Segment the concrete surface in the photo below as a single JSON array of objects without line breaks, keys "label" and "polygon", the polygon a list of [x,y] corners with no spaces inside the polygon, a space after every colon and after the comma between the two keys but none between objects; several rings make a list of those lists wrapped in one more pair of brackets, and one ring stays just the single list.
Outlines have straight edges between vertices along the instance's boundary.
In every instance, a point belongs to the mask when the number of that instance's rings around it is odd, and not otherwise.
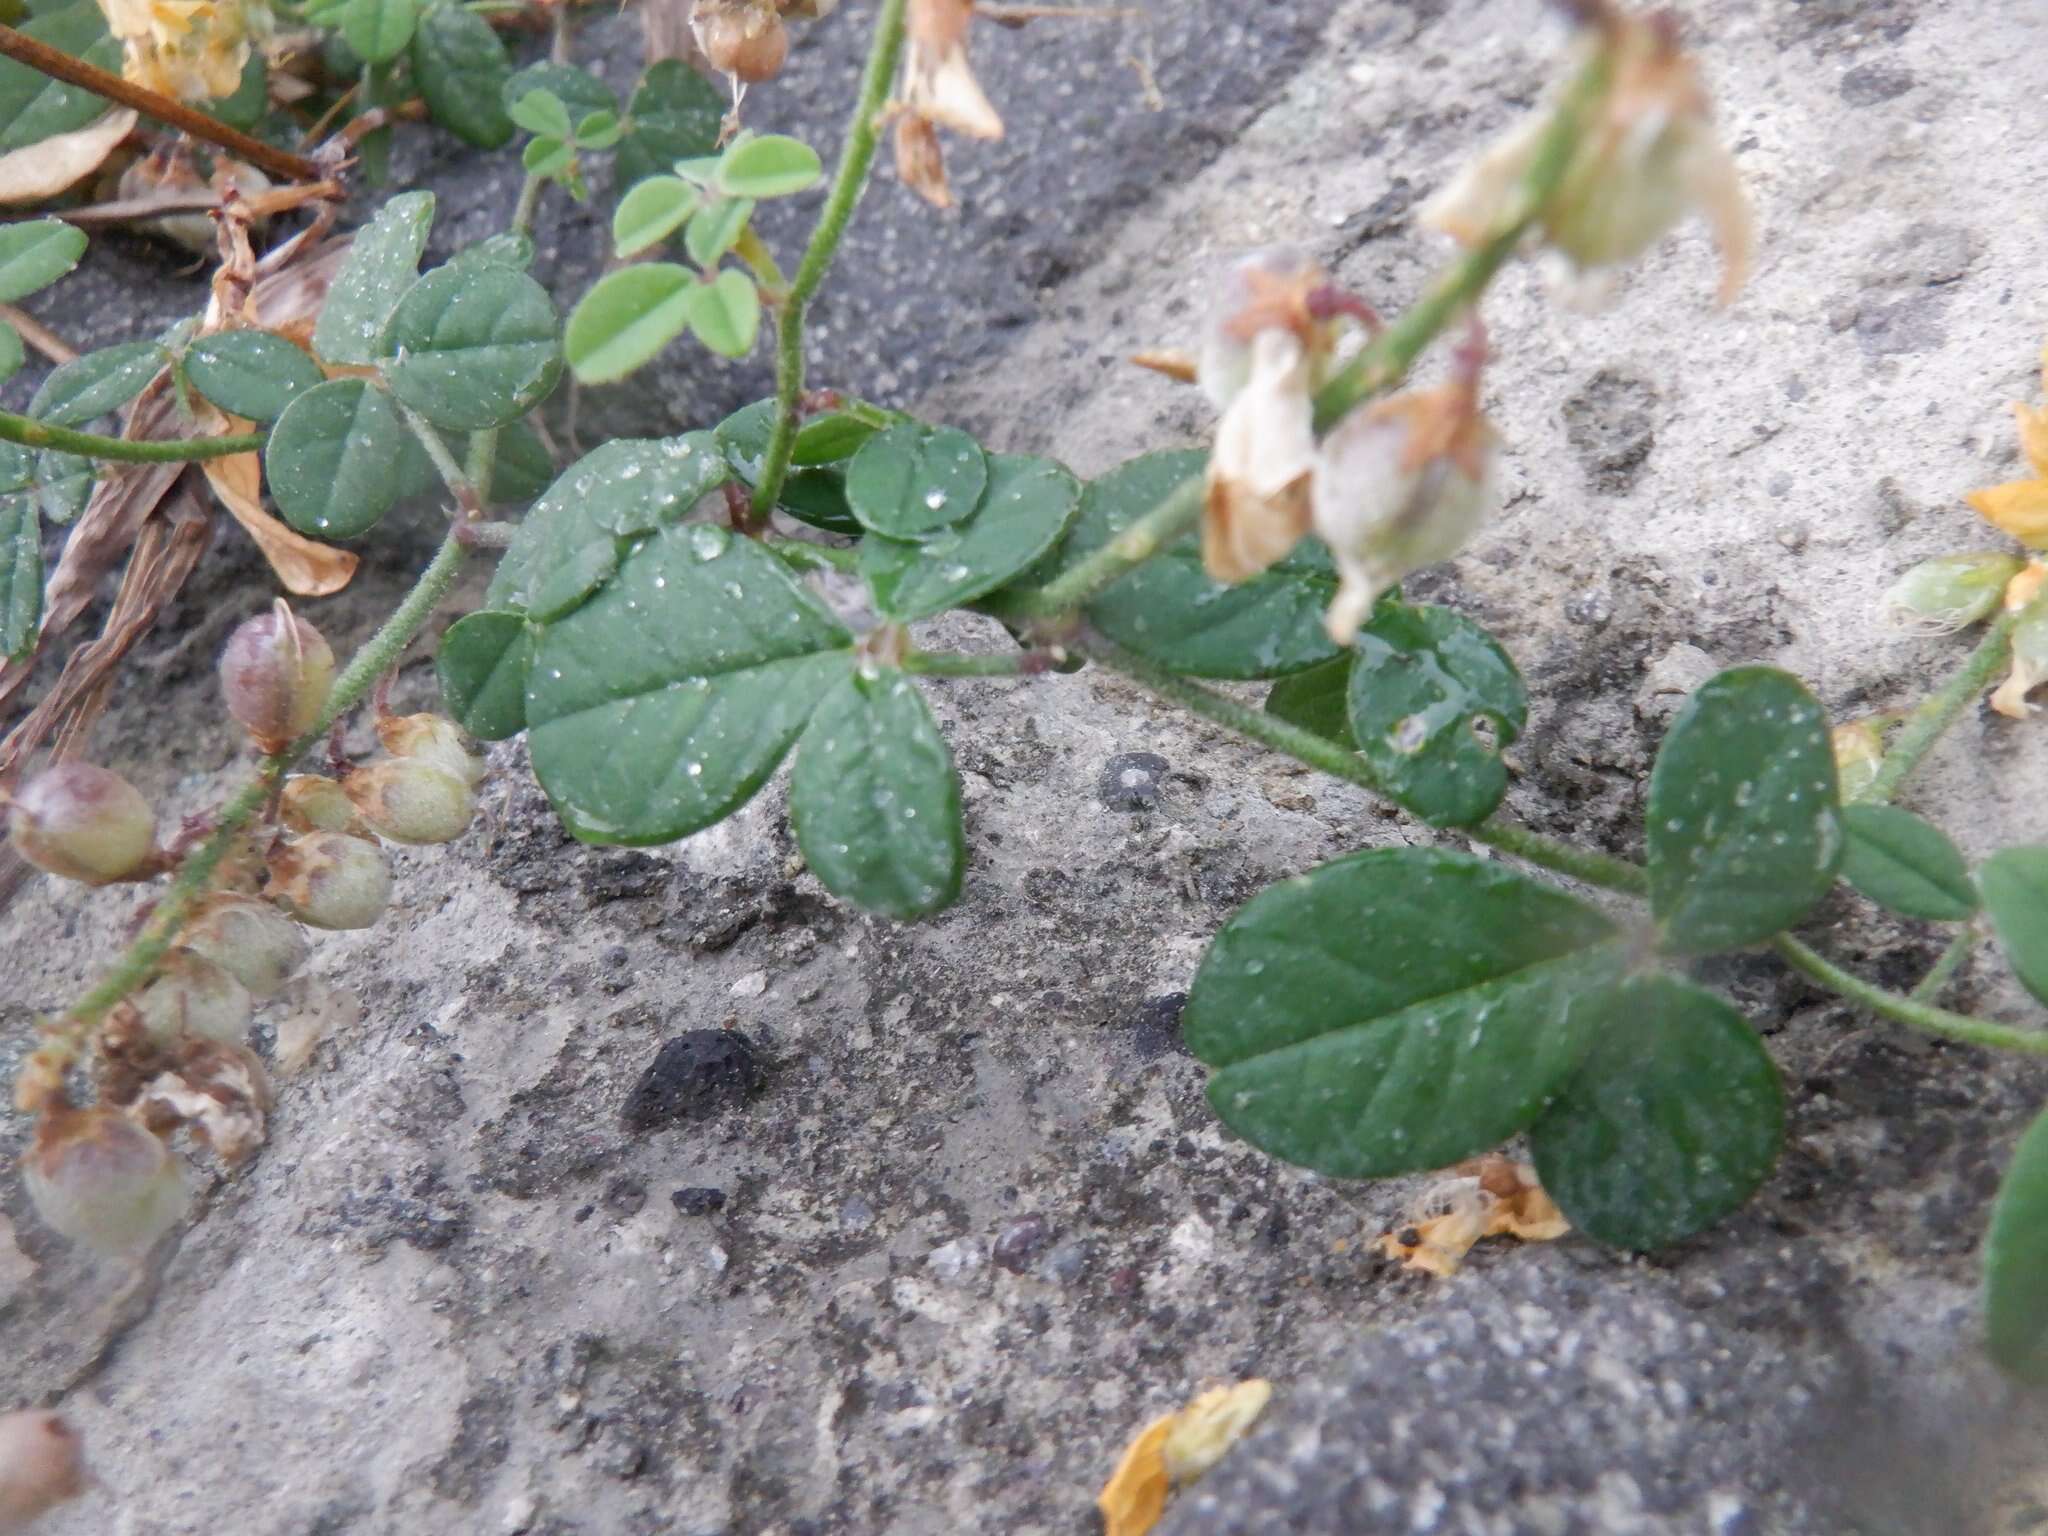
[{"label": "concrete surface", "polygon": [[[216,1185],[148,1305],[54,1249],[7,1187],[14,1246],[0,1242],[0,1380],[9,1399],[59,1401],[84,1431],[106,1488],[48,1524],[51,1533],[1081,1533],[1122,1440],[1212,1377],[1270,1376],[1277,1399],[1253,1437],[1170,1512],[1164,1532],[2022,1532],[2048,1519],[2041,1414],[1976,1360],[1975,1253],[1998,1168],[2048,1091],[2048,1072],[1877,1031],[1760,957],[1706,965],[1770,1037],[1793,1098],[1788,1153],[1755,1206],[1676,1252],[1625,1262],[1581,1242],[1482,1248],[1455,1281],[1429,1284],[1363,1256],[1414,1186],[1340,1186],[1279,1168],[1219,1130],[1175,1030],[1176,1000],[1214,928],[1264,882],[1355,846],[1429,840],[1346,789],[1290,773],[1104,678],[934,687],[964,775],[972,863],[961,903],[934,923],[897,929],[839,910],[794,866],[778,788],[725,826],[671,850],[608,853],[567,844],[512,744],[494,750],[490,824],[450,850],[401,856],[400,912],[373,933],[322,940],[314,968],[364,1008],[282,1092],[272,1144],[246,1176]],[[2048,250],[2030,158],[2048,88],[2048,15],[2017,5],[1712,0],[1691,17],[1763,230],[1758,275],[1732,312],[1710,309],[1712,253],[1695,227],[1645,261],[1601,315],[1565,311],[1520,267],[1497,288],[1488,405],[1509,441],[1509,508],[1466,555],[1416,586],[1487,621],[1519,658],[1535,699],[1511,806],[1542,829],[1633,848],[1644,770],[1681,691],[1716,667],[1757,659],[1794,667],[1843,716],[1908,702],[1962,647],[1889,632],[1875,598],[1915,558],[1986,543],[1958,494],[2011,472],[2010,400],[2029,393],[2048,318]],[[1245,6],[1203,2],[1151,11],[1165,115],[1149,116],[1096,34],[988,32],[976,45],[1013,136],[951,153],[967,214],[948,222],[881,180],[823,312],[820,374],[1093,472],[1209,426],[1196,396],[1119,365],[1138,346],[1187,343],[1210,274],[1244,245],[1303,242],[1385,310],[1413,296],[1438,258],[1411,208],[1529,102],[1547,73],[1551,39],[1524,0]],[[211,655],[267,589],[231,533],[100,729],[99,755],[183,808],[220,794],[237,756],[212,707]],[[1910,792],[1973,852],[2040,834],[2048,761],[2039,730],[1967,719]],[[38,888],[5,920],[7,1065],[30,1014],[73,993],[119,937],[128,900]],[[704,1121],[631,1132],[620,1114],[664,1039],[733,1019],[761,1049],[763,1090]],[[587,419],[680,429],[750,395],[761,375],[679,356],[647,387],[589,401]],[[1811,927],[1831,953],[1897,984],[1933,956],[1931,936],[1837,897]],[[339,646],[364,634],[431,536],[423,521],[379,533],[356,588],[314,615]],[[856,40],[861,6],[828,22],[771,108],[827,125]],[[159,257],[112,241],[92,281],[134,290],[97,342],[173,313]],[[408,161],[444,192],[444,240],[480,234],[505,185],[424,155]],[[588,279],[588,216],[551,209],[546,261],[566,300]],[[1130,751],[1165,760],[1154,804],[1102,801],[1103,764]],[[2035,1018],[1990,955],[1963,974],[1953,1004]],[[400,701],[427,706],[432,674],[416,661]],[[597,41],[624,80],[621,33]]]}]

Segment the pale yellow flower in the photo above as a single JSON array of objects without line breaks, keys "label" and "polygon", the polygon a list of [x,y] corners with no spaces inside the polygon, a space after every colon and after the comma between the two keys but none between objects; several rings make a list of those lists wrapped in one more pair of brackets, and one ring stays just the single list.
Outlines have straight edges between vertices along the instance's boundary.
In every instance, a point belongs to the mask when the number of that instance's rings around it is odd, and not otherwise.
[{"label": "pale yellow flower", "polygon": [[[2048,551],[2048,411],[2016,401],[2013,407],[2018,426],[2021,450],[2033,474],[2030,478],[1970,492],[1965,499],[1984,518],[2031,549]],[[2048,348],[2043,351],[2043,388],[2048,391]]]},{"label": "pale yellow flower", "polygon": [[112,34],[124,44],[124,77],[137,84],[181,101],[204,102],[231,94],[239,84],[254,41],[269,33],[270,19],[267,6],[242,0],[99,0]]}]

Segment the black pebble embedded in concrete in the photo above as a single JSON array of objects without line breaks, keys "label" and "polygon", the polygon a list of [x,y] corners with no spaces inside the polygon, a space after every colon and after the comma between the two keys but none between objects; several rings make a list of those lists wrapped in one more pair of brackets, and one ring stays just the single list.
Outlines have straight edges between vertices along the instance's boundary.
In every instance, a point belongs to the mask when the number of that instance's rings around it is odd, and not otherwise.
[{"label": "black pebble embedded in concrete", "polygon": [[1142,1059],[1151,1060],[1170,1053],[1189,1054],[1181,1028],[1181,1018],[1187,999],[1187,993],[1176,992],[1147,999],[1140,1006],[1131,1027],[1131,1041],[1136,1052]]},{"label": "black pebble embedded in concrete", "polygon": [[722,1189],[707,1187],[690,1187],[677,1189],[671,1193],[671,1201],[677,1211],[684,1216],[703,1216],[715,1213],[725,1206],[727,1197]]},{"label": "black pebble embedded in concrete", "polygon": [[738,1106],[766,1080],[752,1042],[736,1030],[690,1030],[665,1042],[628,1097],[623,1114],[625,1126],[636,1131],[651,1131],[678,1121],[702,1119],[728,1107]]},{"label": "black pebble embedded in concrete", "polygon": [[1134,811],[1152,808],[1159,802],[1169,765],[1164,758],[1155,753],[1136,752],[1116,755],[1106,764],[1098,781],[1097,793],[1102,803],[1112,810]]}]

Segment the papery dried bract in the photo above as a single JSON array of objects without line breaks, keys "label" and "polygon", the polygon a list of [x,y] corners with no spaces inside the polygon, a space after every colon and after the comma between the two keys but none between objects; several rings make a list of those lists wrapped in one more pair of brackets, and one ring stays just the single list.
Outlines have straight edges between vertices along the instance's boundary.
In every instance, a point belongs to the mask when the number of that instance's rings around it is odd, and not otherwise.
[{"label": "papery dried bract", "polygon": [[460,729],[449,719],[429,712],[403,716],[388,715],[379,718],[376,727],[380,742],[393,756],[417,758],[443,769],[474,789],[483,781],[486,770],[481,758],[469,751]]},{"label": "papery dried bract", "polygon": [[62,1236],[104,1255],[134,1254],[145,1250],[183,1217],[189,1200],[181,1167],[160,1139],[126,1115],[106,1108],[78,1109],[59,1107],[46,1112],[37,1125],[35,1139],[23,1163],[24,1182],[40,1217]]},{"label": "papery dried bract", "polygon": [[1308,480],[1316,458],[1308,355],[1299,338],[1286,330],[1268,329],[1254,337],[1249,375],[1219,422],[1207,469],[1202,544],[1205,569],[1218,582],[1242,582],[1287,555],[1309,526]]},{"label": "papery dried bract", "polygon": [[1195,378],[1218,411],[1227,410],[1251,377],[1254,342],[1263,331],[1278,329],[1294,334],[1310,358],[1313,388],[1313,364],[1318,344],[1324,340],[1310,310],[1310,295],[1328,281],[1322,269],[1305,253],[1290,247],[1274,247],[1255,251],[1235,263],[1219,285],[1204,326]]},{"label": "papery dried bract", "polygon": [[268,1112],[272,1102],[268,1079],[259,1059],[243,1044],[214,1040],[187,1041],[172,1067],[149,1082],[138,1101],[137,1111],[154,1124],[184,1126],[231,1166],[244,1161],[265,1141]]},{"label": "papery dried bract", "polygon": [[280,819],[288,829],[298,832],[322,831],[367,838],[371,833],[338,781],[321,775],[301,774],[287,778],[280,799]]},{"label": "papery dried bract", "polygon": [[123,42],[125,78],[166,96],[197,103],[229,95],[237,88],[254,42],[268,36],[272,25],[267,5],[248,0],[98,0],[112,34]]},{"label": "papery dried bract", "polygon": [[887,110],[895,119],[895,153],[899,179],[935,207],[950,207],[953,201],[936,130],[942,127],[973,137],[999,140],[1005,130],[1001,119],[983,91],[967,58],[967,39],[972,17],[972,0],[909,0],[906,45],[897,91]]},{"label": "papery dried bract", "polygon": [[364,929],[374,923],[389,903],[392,876],[382,850],[371,842],[339,833],[313,832],[288,840],[270,853],[268,865],[270,879],[264,894],[300,921],[326,930]]},{"label": "papery dried bract", "polygon": [[1998,552],[1944,554],[1921,562],[1904,573],[1885,594],[1885,607],[1895,623],[1916,633],[1935,635],[1953,633],[1978,622],[1997,610],[2005,587],[2025,564],[2019,557]]},{"label": "papery dried bract", "polygon": [[[1966,500],[1982,517],[2032,550],[2048,550],[2048,411],[2017,402],[2013,406],[2021,449],[2034,477],[1967,493]],[[2048,391],[2048,350],[2043,353],[2043,388]]]},{"label": "papery dried bract", "polygon": [[1541,1185],[1533,1165],[1493,1153],[1458,1165],[1424,1191],[1402,1225],[1379,1239],[1382,1251],[1410,1268],[1445,1277],[1455,1274],[1472,1245],[1486,1236],[1509,1235],[1524,1241],[1551,1241],[1570,1232],[1570,1224]]},{"label": "papery dried bract", "polygon": [[149,1032],[165,1040],[185,1035],[225,1042],[245,1041],[253,1014],[252,994],[236,975],[206,955],[187,949],[175,949],[167,956],[157,977],[131,999]]},{"label": "papery dried bract", "polygon": [[789,37],[775,6],[767,0],[697,0],[690,17],[691,30],[698,45],[714,68],[744,83],[760,83],[780,73],[787,56]]}]

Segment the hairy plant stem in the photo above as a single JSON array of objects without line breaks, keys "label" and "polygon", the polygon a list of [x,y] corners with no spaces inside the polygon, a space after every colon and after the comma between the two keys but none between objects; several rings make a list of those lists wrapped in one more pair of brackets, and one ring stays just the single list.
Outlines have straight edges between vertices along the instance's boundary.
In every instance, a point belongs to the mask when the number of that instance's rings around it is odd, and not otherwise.
[{"label": "hairy plant stem", "polygon": [[1932,1034],[1974,1045],[2048,1056],[2048,1030],[2023,1030],[1944,1010],[1912,997],[1903,996],[1863,980],[1838,966],[1787,933],[1772,940],[1772,948],[1795,969],[1880,1016]]},{"label": "hairy plant stem", "polygon": [[528,174],[521,184],[509,225],[511,232],[522,234],[530,234],[541,191],[546,183],[546,178]]},{"label": "hairy plant stem", "polygon": [[184,862],[158,902],[146,927],[103,978],[67,1009],[54,1033],[78,1040],[114,1006],[148,980],[211,885],[212,877],[243,831],[301,756],[323,743],[333,722],[363,699],[420,631],[460,570],[466,549],[452,533],[442,544],[403,601],[339,675],[314,726],[283,750],[262,759],[252,779],[228,799],[216,816],[213,830]]},{"label": "hairy plant stem", "polygon": [[2023,614],[2030,616],[2037,610],[2048,611],[2048,594],[2044,594],[2023,610],[2004,610],[1992,621],[1982,639],[1949,681],[1908,714],[1894,743],[1883,759],[1873,780],[1857,798],[1858,802],[1883,804],[1889,801],[1941,737],[2008,663],[2013,632]]},{"label": "hairy plant stem", "polygon": [[[481,518],[482,504],[475,486],[455,460],[445,441],[431,424],[410,407],[394,399],[398,409],[456,501],[459,515],[466,519]],[[492,467],[492,459],[486,459],[482,465],[487,476]],[[496,444],[493,440],[490,451],[494,458]]]},{"label": "hairy plant stem", "polygon": [[1922,1004],[1933,1004],[1974,948],[1980,937],[1973,923],[1964,923],[1926,974],[1909,995],[1911,1001]]},{"label": "hairy plant stem", "polygon": [[110,462],[151,463],[199,461],[259,450],[266,440],[266,433],[252,433],[199,439],[131,440],[72,430],[0,410],[0,439],[36,448],[46,448]]},{"label": "hairy plant stem", "polygon": [[752,503],[755,518],[762,521],[774,507],[789,467],[796,431],[798,406],[804,383],[803,327],[807,305],[826,276],[865,185],[878,140],[880,115],[901,53],[907,0],[881,0],[857,101],[828,196],[778,315],[776,416]]}]

